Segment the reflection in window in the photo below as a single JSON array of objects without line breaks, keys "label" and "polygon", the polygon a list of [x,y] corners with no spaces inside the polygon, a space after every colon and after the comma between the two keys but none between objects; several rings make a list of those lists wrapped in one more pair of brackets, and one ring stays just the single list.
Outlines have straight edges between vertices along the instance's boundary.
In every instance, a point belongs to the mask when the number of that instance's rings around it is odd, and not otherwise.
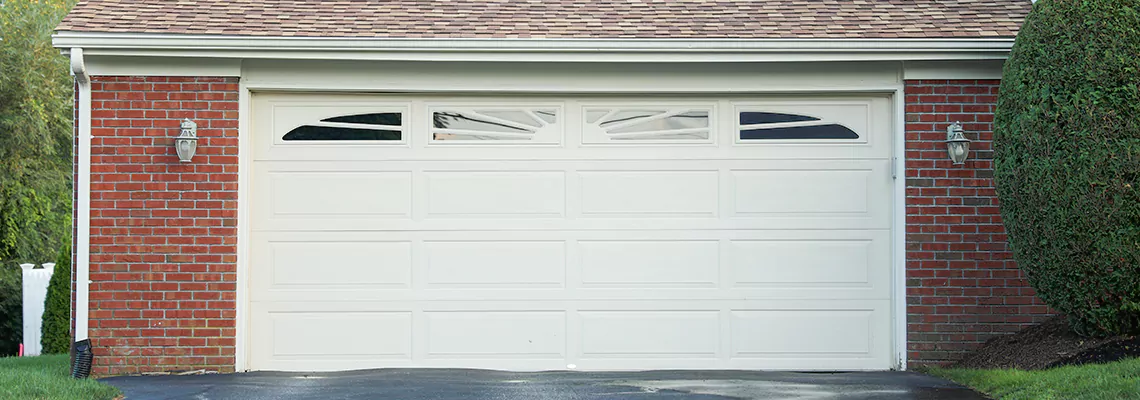
[{"label": "reflection in window", "polygon": [[360,114],[334,117],[321,120],[323,122],[332,122],[376,125],[385,125],[398,127],[402,125],[402,113],[371,113],[369,114]]},{"label": "reflection in window", "polygon": [[314,123],[300,126],[291,130],[281,138],[286,141],[400,141],[402,137],[402,113],[395,112],[381,113],[357,114],[326,118]]},{"label": "reflection in window", "polygon": [[785,127],[762,129],[742,129],[740,132],[740,139],[745,140],[788,139],[858,139],[859,135],[850,129],[844,126],[836,124],[828,124],[824,125]]},{"label": "reflection in window", "polygon": [[680,109],[660,109],[646,108],[644,109],[589,109],[585,111],[586,123],[603,132],[605,137],[609,140],[706,140],[710,138],[710,110]]},{"label": "reflection in window", "polygon": [[809,121],[819,121],[819,118],[809,116],[789,114],[764,112],[740,112],[740,125],[764,124]]},{"label": "reflection in window", "polygon": [[553,109],[534,109],[521,108],[517,109],[459,109],[433,112],[433,140],[442,141],[494,141],[498,140],[531,141],[537,137],[548,136],[543,133],[550,133],[558,121],[557,111]]},{"label": "reflection in window", "polygon": [[836,123],[824,121],[816,117],[792,114],[764,112],[740,112],[739,116],[740,122],[740,140],[817,139],[859,139],[859,135],[848,127]]}]

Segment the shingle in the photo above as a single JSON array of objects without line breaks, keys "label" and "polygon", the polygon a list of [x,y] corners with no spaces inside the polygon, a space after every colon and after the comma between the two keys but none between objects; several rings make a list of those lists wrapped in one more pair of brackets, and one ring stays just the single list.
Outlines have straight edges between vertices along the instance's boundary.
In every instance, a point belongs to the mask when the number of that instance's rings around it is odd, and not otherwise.
[{"label": "shingle", "polygon": [[82,0],[58,27],[57,31],[203,34],[222,35],[380,38],[703,38],[1013,38],[1031,7],[1031,0],[524,0],[218,0],[190,1]]}]

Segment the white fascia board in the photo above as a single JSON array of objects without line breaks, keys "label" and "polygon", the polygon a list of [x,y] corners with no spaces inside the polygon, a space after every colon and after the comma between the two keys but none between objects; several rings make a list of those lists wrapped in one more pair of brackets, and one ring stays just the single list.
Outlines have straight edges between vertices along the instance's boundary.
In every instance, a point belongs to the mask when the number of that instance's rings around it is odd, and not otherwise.
[{"label": "white fascia board", "polygon": [[1007,57],[1014,39],[536,39],[401,39],[266,37],[205,35],[103,33],[61,31],[52,36],[54,45],[62,49],[83,47],[87,55],[288,59],[391,60],[565,62],[724,62],[774,61],[969,60],[1002,60]]}]

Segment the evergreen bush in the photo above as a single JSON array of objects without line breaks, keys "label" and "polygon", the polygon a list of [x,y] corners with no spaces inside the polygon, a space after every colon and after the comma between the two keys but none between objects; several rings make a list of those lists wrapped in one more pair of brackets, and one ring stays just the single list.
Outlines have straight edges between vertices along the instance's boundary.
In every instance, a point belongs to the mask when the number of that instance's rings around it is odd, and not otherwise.
[{"label": "evergreen bush", "polygon": [[43,354],[64,354],[69,352],[71,341],[70,329],[71,313],[71,246],[65,246],[59,253],[49,285],[44,309],[41,341]]},{"label": "evergreen bush", "polygon": [[1076,332],[1097,335],[1140,332],[1140,172],[1140,0],[1038,0],[1022,28],[1005,67],[995,120],[994,154],[995,182],[1001,205],[1001,212],[1015,259],[1039,297],[1051,307],[1068,315]]}]

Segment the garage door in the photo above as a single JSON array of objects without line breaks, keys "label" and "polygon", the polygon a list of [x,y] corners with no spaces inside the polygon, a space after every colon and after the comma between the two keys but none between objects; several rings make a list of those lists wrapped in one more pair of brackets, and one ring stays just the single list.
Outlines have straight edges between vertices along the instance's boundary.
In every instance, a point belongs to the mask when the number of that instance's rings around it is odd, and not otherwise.
[{"label": "garage door", "polygon": [[255,370],[335,370],[392,367],[462,367],[513,370],[742,369],[886,369],[891,367],[891,256],[890,97],[882,96],[657,97],[486,97],[280,94],[253,95],[249,307],[250,367]]}]

